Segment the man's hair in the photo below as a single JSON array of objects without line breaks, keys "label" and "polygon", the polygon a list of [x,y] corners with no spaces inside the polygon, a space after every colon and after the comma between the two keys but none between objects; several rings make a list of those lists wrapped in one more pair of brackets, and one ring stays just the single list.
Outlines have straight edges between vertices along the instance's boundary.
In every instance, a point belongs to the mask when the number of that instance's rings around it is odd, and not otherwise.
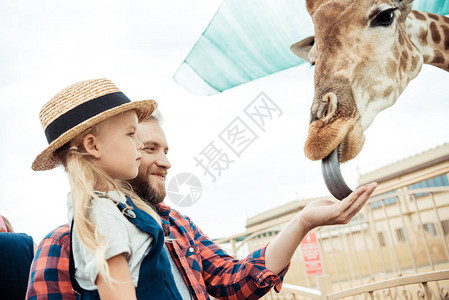
[{"label": "man's hair", "polygon": [[163,117],[161,112],[157,109],[155,110],[154,110],[152,114],[145,120],[148,121],[156,121],[160,126],[163,122]]}]

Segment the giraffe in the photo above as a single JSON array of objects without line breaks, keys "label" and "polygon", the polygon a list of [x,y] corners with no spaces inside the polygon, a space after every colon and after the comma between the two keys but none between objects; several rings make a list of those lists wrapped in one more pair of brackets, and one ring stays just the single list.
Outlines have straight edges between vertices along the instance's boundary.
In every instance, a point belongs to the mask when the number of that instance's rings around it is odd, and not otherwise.
[{"label": "giraffe", "polygon": [[417,76],[423,64],[431,64],[449,72],[449,18],[433,14],[411,10],[413,0],[306,0],[306,5],[315,27],[315,36],[307,38],[291,46],[291,50],[297,55],[315,65],[315,94],[311,110],[309,130],[304,148],[306,156],[312,160],[322,160],[338,147],[338,161],[344,162],[352,159],[358,155],[362,148],[365,140],[364,133],[379,112],[393,105],[409,82]]}]

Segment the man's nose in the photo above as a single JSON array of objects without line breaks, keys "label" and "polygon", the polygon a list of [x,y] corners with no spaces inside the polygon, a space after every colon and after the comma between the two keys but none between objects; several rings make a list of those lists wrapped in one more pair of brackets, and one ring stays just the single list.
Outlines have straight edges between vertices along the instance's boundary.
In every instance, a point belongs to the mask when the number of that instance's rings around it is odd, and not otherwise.
[{"label": "man's nose", "polygon": [[167,169],[171,168],[171,165],[169,161],[166,156],[166,154],[162,154],[156,162],[156,164],[160,167],[166,168]]}]

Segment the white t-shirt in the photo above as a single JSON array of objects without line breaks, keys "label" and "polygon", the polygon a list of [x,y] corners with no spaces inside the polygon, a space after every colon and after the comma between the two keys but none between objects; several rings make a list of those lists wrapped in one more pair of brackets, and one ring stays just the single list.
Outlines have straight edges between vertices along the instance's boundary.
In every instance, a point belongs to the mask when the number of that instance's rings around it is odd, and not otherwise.
[{"label": "white t-shirt", "polygon": [[168,249],[168,248],[164,242],[164,250],[168,256],[171,268],[172,273],[175,280],[175,283],[181,296],[183,300],[193,300],[193,299],[185,282],[176,264],[173,260]]},{"label": "white t-shirt", "polygon": [[[147,233],[141,230],[124,217],[112,200],[105,198],[91,200],[92,207],[90,211],[91,220],[98,225],[98,231],[107,240],[106,260],[119,254],[124,253],[127,259],[134,286],[138,285],[138,277],[142,261],[151,248],[153,237]],[[86,290],[96,290],[97,287],[95,283],[98,273],[96,265],[95,255],[87,250],[80,242],[74,229],[72,246],[75,265],[75,277],[81,287]],[[108,192],[109,198],[119,202],[125,203],[126,199],[124,195],[116,192]],[[73,214],[71,194],[69,192],[68,199],[68,212],[69,224],[71,223]]]}]

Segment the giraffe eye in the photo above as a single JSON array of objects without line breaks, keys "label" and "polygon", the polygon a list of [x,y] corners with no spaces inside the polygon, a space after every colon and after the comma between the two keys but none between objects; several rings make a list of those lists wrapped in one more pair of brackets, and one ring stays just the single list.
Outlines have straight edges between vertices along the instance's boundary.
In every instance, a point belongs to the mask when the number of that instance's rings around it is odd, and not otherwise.
[{"label": "giraffe eye", "polygon": [[376,15],[376,17],[372,20],[371,25],[373,27],[379,26],[383,26],[385,27],[391,25],[394,19],[394,11],[398,8],[392,8],[390,9],[389,9],[382,11]]}]

